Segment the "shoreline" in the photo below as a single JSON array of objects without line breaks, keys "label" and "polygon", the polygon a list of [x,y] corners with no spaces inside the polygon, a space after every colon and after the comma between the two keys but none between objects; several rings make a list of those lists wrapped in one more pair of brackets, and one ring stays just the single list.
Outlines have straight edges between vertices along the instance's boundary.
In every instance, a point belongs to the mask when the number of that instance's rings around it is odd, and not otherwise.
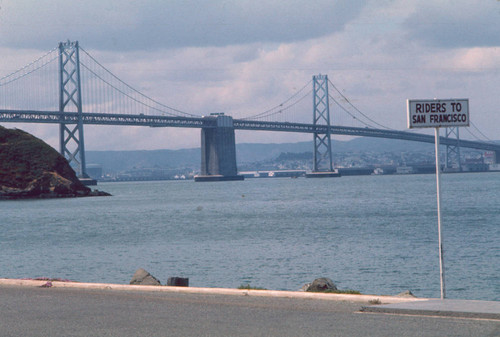
[{"label": "shoreline", "polygon": [[321,300],[340,301],[364,303],[396,304],[396,303],[425,301],[434,300],[429,298],[403,297],[383,295],[347,294],[325,293],[294,291],[243,289],[221,288],[190,287],[164,286],[133,285],[123,284],[99,283],[86,283],[74,281],[57,281],[41,280],[0,278],[0,286],[7,286],[49,288],[66,288],[96,290],[154,292],[169,292],[191,294],[246,296],[286,298],[295,298]]},{"label": "shoreline", "polygon": [[[81,318],[79,305],[90,307],[94,311],[102,310],[103,306],[102,298],[112,302],[112,307],[118,308],[118,312],[123,312],[132,305],[137,305],[137,298],[145,306],[142,311],[152,315],[159,309],[155,305],[152,312],[150,303],[157,303],[156,299],[160,300],[167,313],[188,307],[185,321],[190,327],[193,310],[206,314],[208,308],[215,308],[212,313],[220,313],[221,304],[225,311],[219,320],[232,313],[236,304],[239,311],[246,308],[254,314],[257,302],[260,314],[270,310],[281,310],[285,307],[293,307],[295,313],[298,307],[303,308],[298,317],[303,317],[306,312],[311,313],[311,308],[315,308],[331,317],[333,308],[352,315],[364,314],[385,321],[384,317],[395,317],[420,317],[440,319],[444,318],[473,320],[479,322],[500,322],[500,301],[461,300],[346,294],[320,293],[293,291],[188,287],[134,285],[95,283],[82,283],[64,280],[60,281],[9,279],[0,279],[0,288],[7,294],[17,294],[9,301],[16,307],[23,305],[16,300],[21,296],[44,293],[44,295],[35,297],[42,300],[42,304],[52,300],[62,301],[68,298],[73,298],[70,310],[78,323]],[[162,301],[174,295],[175,301]],[[229,324],[233,327],[235,320],[231,319]],[[59,313],[56,309],[54,315],[59,318]],[[124,301],[134,301],[124,306]],[[30,309],[20,309],[29,314]],[[116,311],[111,316],[114,321],[116,315]],[[90,302],[81,299],[84,298],[91,298]],[[359,316],[354,319],[353,323],[358,322]],[[75,296],[79,304],[75,305]],[[265,321],[266,317],[259,320]],[[59,288],[54,290],[48,288]],[[179,322],[177,317],[175,323]]]}]

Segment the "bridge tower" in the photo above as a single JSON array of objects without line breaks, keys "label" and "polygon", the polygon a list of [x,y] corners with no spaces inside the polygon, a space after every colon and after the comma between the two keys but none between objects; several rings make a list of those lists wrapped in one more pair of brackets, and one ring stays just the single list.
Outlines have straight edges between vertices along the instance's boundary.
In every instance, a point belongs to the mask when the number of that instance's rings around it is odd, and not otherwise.
[{"label": "bridge tower", "polygon": [[326,170],[333,171],[331,151],[330,119],[329,108],[328,85],[328,80],[327,75],[318,75],[313,77],[313,125],[327,125],[327,133],[321,133],[315,132],[314,135],[313,172],[317,172],[324,171],[326,165]]},{"label": "bridge tower", "polygon": [[306,177],[314,177],[337,176],[333,169],[331,145],[331,137],[330,120],[328,86],[328,79],[327,75],[317,75],[313,77],[313,124],[315,128],[320,125],[322,126],[326,126],[326,132],[314,132],[313,172],[314,173],[306,175]]},{"label": "bridge tower", "polygon": [[459,127],[449,127],[445,129],[445,137],[448,139],[452,138],[452,139],[456,140],[455,144],[451,145],[446,145],[445,169],[449,171],[455,170],[462,171],[460,152],[460,150]]},{"label": "bridge tower", "polygon": [[[84,140],[82,114],[82,103],[79,52],[79,48],[78,41],[72,42],[68,41],[59,43],[59,110],[61,114],[60,124],[60,152],[68,161],[75,170],[79,178],[88,178],[86,171]],[[78,112],[78,120],[76,124],[73,122],[66,122],[64,112]]]},{"label": "bridge tower", "polygon": [[243,180],[244,176],[237,174],[236,151],[234,125],[233,120],[231,116],[226,116],[222,113],[217,113],[204,117],[204,122],[205,126],[201,128],[201,170],[200,175],[195,176],[195,181],[218,181]]}]

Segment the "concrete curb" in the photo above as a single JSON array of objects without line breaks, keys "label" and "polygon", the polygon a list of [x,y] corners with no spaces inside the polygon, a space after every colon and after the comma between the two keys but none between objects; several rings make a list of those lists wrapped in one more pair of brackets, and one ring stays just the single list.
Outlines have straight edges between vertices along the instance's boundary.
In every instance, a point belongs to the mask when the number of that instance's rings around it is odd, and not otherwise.
[{"label": "concrete curb", "polygon": [[218,288],[185,287],[163,286],[153,286],[93,283],[68,282],[58,281],[15,279],[4,279],[0,278],[0,286],[36,287],[59,288],[89,289],[96,290],[130,291],[153,292],[164,292],[194,294],[205,294],[222,295],[245,296],[308,299],[356,302],[374,304],[389,304],[406,302],[425,301],[430,300],[426,298],[419,298],[388,296],[364,295],[345,294],[319,293],[292,291],[262,290],[252,290],[240,289]]}]

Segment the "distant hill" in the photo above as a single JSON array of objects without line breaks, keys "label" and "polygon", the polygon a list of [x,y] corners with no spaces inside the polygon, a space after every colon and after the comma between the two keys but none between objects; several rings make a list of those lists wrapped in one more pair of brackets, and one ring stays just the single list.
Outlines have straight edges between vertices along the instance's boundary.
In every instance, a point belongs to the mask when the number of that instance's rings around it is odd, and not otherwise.
[{"label": "distant hill", "polygon": [[[380,138],[359,137],[348,141],[342,141],[332,140],[332,153],[343,153],[348,152],[352,153],[371,152],[379,153],[388,152],[409,152],[432,151],[435,145],[402,140],[396,140]],[[253,143],[237,144],[237,158],[238,162],[253,162],[277,158],[282,153],[294,153],[313,152],[313,141],[306,142],[275,144],[263,144]]]},{"label": "distant hill", "polygon": [[[114,151],[86,151],[86,159],[88,164],[99,164],[106,170],[117,172],[139,168],[164,168],[168,169],[189,168],[196,170],[200,169],[201,156],[200,147],[190,149],[172,150]],[[433,151],[434,145],[409,141],[362,137],[346,141],[332,141],[332,153],[339,153],[348,152],[352,153],[371,152],[375,153],[392,152],[406,152]],[[237,144],[236,147],[238,164],[251,163],[275,159],[282,153],[296,153],[313,152],[313,141],[307,142],[272,144],[250,143]]]},{"label": "distant hill", "polygon": [[434,144],[428,143],[415,142],[411,141],[369,137],[359,137],[346,142],[336,141],[332,142],[333,152],[373,152],[377,153],[390,152],[410,152],[433,151],[434,147]]},{"label": "distant hill", "polygon": [[131,170],[135,168],[165,168],[169,169],[180,168],[199,168],[201,161],[201,153],[199,148],[193,149],[169,150],[156,150],[124,151],[86,151],[86,158],[87,164],[100,164],[105,170],[118,171]]}]

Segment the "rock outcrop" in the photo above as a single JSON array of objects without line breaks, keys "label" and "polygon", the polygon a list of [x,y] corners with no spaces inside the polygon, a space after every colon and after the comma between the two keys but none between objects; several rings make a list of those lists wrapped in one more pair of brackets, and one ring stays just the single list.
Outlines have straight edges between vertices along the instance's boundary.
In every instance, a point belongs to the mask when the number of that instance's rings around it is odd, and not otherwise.
[{"label": "rock outcrop", "polygon": [[43,141],[21,130],[4,128],[0,126],[0,199],[39,198],[72,197],[110,195],[104,192],[94,191],[82,184],[64,157]]},{"label": "rock outcrop", "polygon": [[405,291],[400,293],[396,295],[398,297],[413,298],[417,297],[409,290],[407,290]]},{"label": "rock outcrop", "polygon": [[161,286],[161,282],[144,269],[143,268],[139,268],[134,274],[130,282],[131,285],[146,285]]},{"label": "rock outcrop", "polygon": [[305,291],[318,292],[330,290],[335,291],[337,290],[337,288],[331,279],[324,277],[316,279],[305,289],[304,288]]}]

